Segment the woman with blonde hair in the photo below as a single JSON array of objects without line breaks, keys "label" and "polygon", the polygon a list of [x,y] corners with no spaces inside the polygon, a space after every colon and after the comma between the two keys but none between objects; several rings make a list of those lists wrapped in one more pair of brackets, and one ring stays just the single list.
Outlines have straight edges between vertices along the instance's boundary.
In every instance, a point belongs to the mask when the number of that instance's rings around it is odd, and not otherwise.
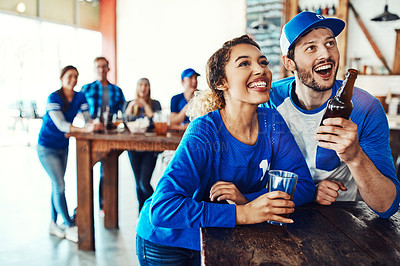
[{"label": "woman with blonde hair", "polygon": [[[146,202],[141,213],[137,227],[137,254],[141,265],[160,265],[164,264],[183,265],[200,265],[200,227],[234,227],[238,224],[251,224],[260,223],[270,220],[287,223],[294,223],[291,219],[283,215],[294,212],[294,207],[313,200],[315,187],[303,156],[283,119],[276,110],[257,107],[268,100],[272,76],[266,57],[261,54],[260,47],[246,35],[227,42],[211,56],[207,64],[207,80],[210,90],[195,96],[192,103],[196,108],[190,109],[195,113],[206,113],[190,123],[175,154],[157,185],[152,197]],[[270,168],[295,172],[299,177],[293,201],[288,194],[280,191],[268,192],[266,188],[267,182],[267,175]],[[232,204],[221,204],[225,202]]]},{"label": "woman with blonde hair", "polygon": [[151,119],[156,111],[160,111],[161,107],[160,102],[151,98],[150,81],[146,78],[142,78],[137,81],[136,96],[134,100],[127,102],[127,106],[125,112],[126,115],[134,116],[140,118],[145,116]]},{"label": "woman with blonde hair", "polygon": [[[139,213],[141,210],[144,203],[153,193],[153,189],[150,183],[151,179],[157,160],[158,152],[142,151],[128,151],[128,155],[130,160],[131,166],[135,176],[137,197],[139,204]],[[136,91],[136,98],[133,100],[127,103],[127,107],[125,111],[125,115],[130,117],[141,118],[146,117],[151,120],[156,112],[161,110],[160,102],[151,98],[150,81],[146,78],[142,78],[138,80]]]}]

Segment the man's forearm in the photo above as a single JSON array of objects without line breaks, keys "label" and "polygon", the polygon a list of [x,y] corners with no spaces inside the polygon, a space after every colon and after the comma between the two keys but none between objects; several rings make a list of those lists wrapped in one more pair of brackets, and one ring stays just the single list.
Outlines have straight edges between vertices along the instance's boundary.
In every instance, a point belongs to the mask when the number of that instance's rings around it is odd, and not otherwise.
[{"label": "man's forearm", "polygon": [[380,173],[380,172],[366,154],[361,150],[361,151],[356,158],[347,164],[354,178],[361,196],[366,203],[373,209],[378,212],[382,213],[388,210],[392,204],[396,196],[396,188],[394,184],[391,180]]},{"label": "man's forearm", "polygon": [[171,113],[170,116],[170,124],[173,125],[179,125],[183,122],[186,117],[186,108],[184,108],[178,113]]}]

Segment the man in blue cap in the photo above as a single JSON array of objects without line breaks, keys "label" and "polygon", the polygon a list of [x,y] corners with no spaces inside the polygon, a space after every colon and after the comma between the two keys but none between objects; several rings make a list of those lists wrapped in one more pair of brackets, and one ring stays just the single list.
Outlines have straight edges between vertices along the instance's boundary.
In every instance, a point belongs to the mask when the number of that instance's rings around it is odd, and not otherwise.
[{"label": "man in blue cap", "polygon": [[319,204],[328,205],[336,201],[347,201],[364,200],[370,208],[383,218],[388,218],[398,210],[400,198],[400,186],[396,176],[389,144],[389,129],[385,113],[379,101],[366,92],[355,87],[353,91],[353,110],[349,120],[341,118],[333,118],[325,119],[322,126],[319,126],[328,101],[336,92],[343,82],[336,79],[340,56],[335,37],[339,35],[345,26],[344,21],[334,18],[327,18],[311,12],[302,12],[296,16],[283,27],[280,41],[282,56],[282,61],[286,69],[293,72],[294,76],[273,83],[269,101],[264,105],[278,110],[284,118],[304,155],[318,189],[314,199]]},{"label": "man in blue cap", "polygon": [[170,118],[170,124],[171,128],[178,128],[182,129],[186,128],[189,122],[189,118],[186,116],[187,104],[194,95],[194,93],[197,89],[197,77],[201,75],[191,68],[188,68],[183,71],[181,75],[181,83],[184,88],[184,92],[179,94],[172,97],[170,107],[171,111]]}]

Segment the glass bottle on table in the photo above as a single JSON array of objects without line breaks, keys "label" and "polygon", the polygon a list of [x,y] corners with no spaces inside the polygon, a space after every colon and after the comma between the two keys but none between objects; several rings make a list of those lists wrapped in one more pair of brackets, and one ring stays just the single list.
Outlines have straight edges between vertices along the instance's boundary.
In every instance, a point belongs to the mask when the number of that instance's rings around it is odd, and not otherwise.
[{"label": "glass bottle on table", "polygon": [[97,113],[95,121],[96,123],[100,123],[102,125],[101,129],[96,130],[93,132],[98,133],[104,133],[104,116],[103,112],[102,107],[98,107],[97,112]]},{"label": "glass bottle on table", "polygon": [[110,106],[107,106],[106,109],[104,116],[105,124],[104,122],[106,129],[106,130],[110,130],[115,129],[113,122],[113,114],[110,110]]}]

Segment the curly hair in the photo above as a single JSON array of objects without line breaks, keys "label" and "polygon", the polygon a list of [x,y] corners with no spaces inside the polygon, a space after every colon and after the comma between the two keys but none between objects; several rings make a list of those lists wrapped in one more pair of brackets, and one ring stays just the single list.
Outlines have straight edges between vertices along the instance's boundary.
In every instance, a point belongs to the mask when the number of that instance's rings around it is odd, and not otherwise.
[{"label": "curly hair", "polygon": [[223,85],[223,83],[226,79],[225,67],[230,58],[232,48],[237,45],[242,44],[249,44],[254,46],[258,49],[261,50],[259,45],[247,35],[240,36],[224,43],[222,47],[215,52],[207,61],[206,72],[207,83],[209,88],[203,91],[197,91],[192,99],[189,103],[187,113],[191,120],[195,118],[206,114],[209,112],[219,109],[224,108],[226,103],[223,92],[216,87]]}]

